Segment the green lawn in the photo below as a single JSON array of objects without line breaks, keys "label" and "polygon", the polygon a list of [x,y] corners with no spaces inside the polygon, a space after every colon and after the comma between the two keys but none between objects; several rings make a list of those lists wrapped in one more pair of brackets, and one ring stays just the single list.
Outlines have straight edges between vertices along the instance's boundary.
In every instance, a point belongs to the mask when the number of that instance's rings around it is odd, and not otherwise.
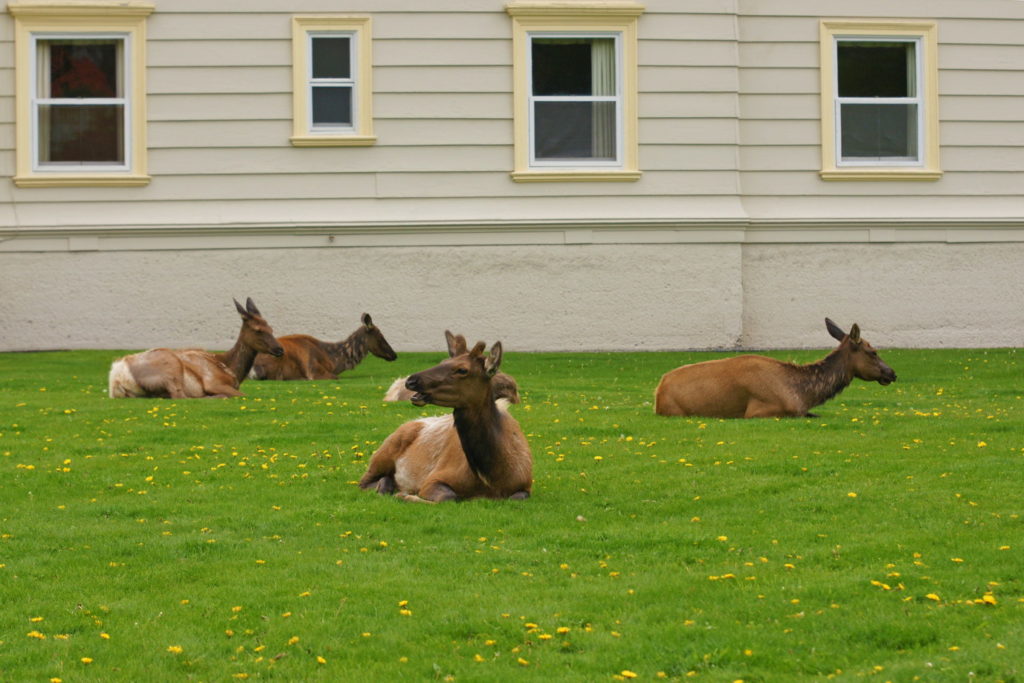
[{"label": "green lawn", "polygon": [[[1016,350],[885,350],[881,354],[900,376],[889,388],[857,381],[809,419],[742,421],[659,418],[652,411],[653,390],[662,373],[684,363],[728,354],[675,353],[527,354],[508,349],[502,369],[517,378],[525,401],[512,409],[529,437],[535,461],[534,496],[526,502],[478,501],[433,506],[404,503],[359,490],[356,484],[377,444],[404,420],[444,410],[380,402],[392,378],[434,365],[443,353],[407,353],[391,364],[372,357],[335,382],[245,382],[245,399],[177,401],[106,398],[106,374],[115,351],[0,355],[0,681],[300,680],[650,680],[765,681],[863,678],[900,681],[1022,680],[1024,673],[1024,355]],[[822,351],[770,354],[802,363],[822,357]]]}]

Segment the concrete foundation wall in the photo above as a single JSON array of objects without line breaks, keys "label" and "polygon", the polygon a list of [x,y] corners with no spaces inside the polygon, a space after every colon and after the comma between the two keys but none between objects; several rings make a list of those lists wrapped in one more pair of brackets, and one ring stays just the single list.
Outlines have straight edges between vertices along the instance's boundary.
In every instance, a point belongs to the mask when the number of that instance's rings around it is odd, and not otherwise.
[{"label": "concrete foundation wall", "polygon": [[0,254],[0,351],[87,348],[137,349],[160,346],[224,349],[232,344],[240,324],[230,299],[251,296],[278,334],[307,333],[330,341],[344,338],[358,326],[361,312],[369,312],[397,351],[441,350],[444,328],[490,342],[501,339],[510,351],[748,348],[831,347],[822,320],[828,315],[845,328],[858,321],[866,337],[879,346],[924,347],[1020,346],[1024,338],[1024,244],[928,244],[743,245],[739,244],[560,245],[119,251]]}]

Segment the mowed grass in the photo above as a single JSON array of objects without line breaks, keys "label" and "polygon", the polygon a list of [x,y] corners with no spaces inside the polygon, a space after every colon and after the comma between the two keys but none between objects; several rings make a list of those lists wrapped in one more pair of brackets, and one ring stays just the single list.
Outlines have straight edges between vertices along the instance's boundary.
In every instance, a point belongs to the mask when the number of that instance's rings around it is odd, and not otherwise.
[{"label": "mowed grass", "polygon": [[[114,351],[0,354],[0,681],[235,680],[655,680],[762,681],[872,678],[899,681],[1021,680],[1024,666],[1024,357],[1018,350],[886,350],[881,354],[900,376],[889,388],[857,381],[809,419],[742,421],[658,418],[650,403],[659,375],[683,363],[727,355],[704,353],[527,354],[510,351],[502,368],[519,379],[524,401],[513,409],[529,438],[535,461],[534,496],[527,501],[477,501],[432,506],[404,503],[359,490],[356,484],[374,447],[404,420],[445,411],[380,401],[392,378],[432,366],[442,353],[407,353],[391,364],[372,358],[334,382],[245,382],[246,398],[225,400],[113,400],[106,398],[106,374]],[[809,363],[822,352],[772,352],[775,357]]]}]

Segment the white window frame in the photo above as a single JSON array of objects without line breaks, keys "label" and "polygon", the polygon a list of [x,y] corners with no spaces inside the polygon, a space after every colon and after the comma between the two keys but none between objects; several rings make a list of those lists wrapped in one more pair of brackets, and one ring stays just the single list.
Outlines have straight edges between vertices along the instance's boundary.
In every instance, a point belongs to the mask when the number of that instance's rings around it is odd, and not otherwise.
[{"label": "white window frame", "polygon": [[[358,84],[355,76],[358,72],[358,34],[354,31],[310,30],[306,32],[308,61],[306,90],[308,111],[307,126],[312,133],[339,134],[350,134],[359,129],[359,99]],[[343,38],[349,39],[350,76],[346,78],[316,78],[314,74],[313,41],[318,38]],[[313,92],[316,87],[348,88],[351,92],[351,124],[345,125],[317,124],[313,119]]]},{"label": "white window frame", "polygon": [[[925,128],[924,113],[925,103],[923,93],[922,41],[920,37],[848,36],[836,35],[833,40],[834,58],[836,67],[833,71],[834,114],[836,123],[835,148],[835,159],[838,167],[877,166],[881,165],[893,166],[921,167],[923,163],[925,138],[924,134]],[[838,51],[842,42],[904,44],[912,44],[914,48],[914,96],[904,97],[842,97],[839,93],[839,64]],[[842,108],[843,104],[898,105],[914,105],[916,110],[916,146],[917,153],[915,158],[897,157],[854,157],[846,158],[842,156]]]},{"label": "white window frame", "polygon": [[[866,20],[821,20],[820,25],[820,48],[822,163],[820,177],[825,180],[936,180],[942,177],[939,157],[938,82],[937,23],[903,20]],[[896,98],[840,98],[838,88],[838,46],[842,41],[863,42],[911,43],[915,45],[915,64],[916,92],[914,97]],[[842,135],[841,104],[849,103],[884,104],[888,103],[917,104],[917,159],[897,158],[842,158],[841,143]]]},{"label": "white window frame", "polygon": [[[623,139],[622,54],[622,35],[620,31],[602,32],[564,32],[528,31],[527,36],[529,43],[527,51],[527,92],[528,106],[529,152],[530,166],[534,168],[621,168],[623,155]],[[533,41],[538,38],[545,39],[567,38],[572,39],[614,39],[615,94],[610,96],[582,95],[550,96],[539,96],[534,94],[533,83]],[[615,151],[613,159],[580,158],[566,159],[536,159],[536,134],[535,105],[539,102],[615,102]]]},{"label": "white window frame", "polygon": [[[131,35],[126,33],[88,33],[84,32],[64,33],[33,32],[31,36],[30,61],[30,79],[33,84],[30,97],[31,119],[30,123],[32,170],[36,173],[65,173],[71,171],[94,172],[126,171],[131,168],[132,132],[132,78],[128,67],[131,63]],[[121,97],[109,98],[52,98],[39,96],[38,84],[42,80],[38,70],[39,42],[52,40],[121,40],[120,67],[122,71],[123,93]],[[122,142],[124,159],[123,163],[81,162],[40,162],[40,107],[45,105],[58,106],[119,105],[123,108],[123,137]]]},{"label": "white window frame", "polygon": [[[293,133],[290,139],[292,145],[300,147],[339,146],[366,146],[375,144],[377,139],[373,132],[372,95],[372,22],[369,16],[329,15],[297,15],[292,17],[293,100]],[[352,126],[313,125],[312,93],[314,84],[343,83],[352,87]],[[349,37],[350,41],[350,78],[315,81],[312,77],[313,62],[312,45],[313,38],[325,36]]]},{"label": "white window frame", "polygon": [[[147,173],[146,120],[146,20],[156,7],[147,0],[81,0],[75,3],[50,0],[11,0],[6,7],[14,19],[16,145],[14,184],[19,187],[102,186],[130,187],[147,185],[151,179]],[[115,103],[124,105],[124,163],[66,162],[40,163],[38,106],[51,98],[39,97],[38,60],[38,40],[91,40],[96,38],[121,40],[122,96],[118,98],[93,98],[88,103],[105,104]]]}]

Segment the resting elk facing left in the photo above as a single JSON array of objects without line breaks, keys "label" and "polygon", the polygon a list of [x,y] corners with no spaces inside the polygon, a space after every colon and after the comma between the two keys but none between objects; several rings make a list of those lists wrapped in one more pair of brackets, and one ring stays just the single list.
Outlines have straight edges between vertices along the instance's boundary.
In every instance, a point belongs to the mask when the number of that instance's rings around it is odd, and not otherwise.
[{"label": "resting elk facing left", "polygon": [[356,367],[369,353],[388,361],[395,361],[397,355],[385,338],[379,327],[375,325],[369,313],[363,313],[360,327],[344,340],[335,343],[322,341],[312,336],[301,334],[280,336],[278,340],[284,349],[284,354],[276,357],[262,353],[257,356],[250,374],[252,378],[262,380],[311,380],[334,379],[342,372]]},{"label": "resting elk facing left", "polygon": [[475,498],[524,499],[530,496],[532,485],[532,456],[526,439],[518,423],[509,413],[507,399],[496,400],[492,384],[502,359],[501,342],[493,344],[489,355],[484,355],[485,343],[479,342],[469,351],[465,339],[446,331],[450,357],[433,368],[411,375],[405,384],[413,393],[410,401],[417,406],[431,404],[453,408],[452,414],[413,420],[402,425],[386,439],[372,456],[367,471],[360,480],[360,487],[418,502],[437,502]]},{"label": "resting elk facing left", "polygon": [[680,367],[664,374],[655,392],[655,413],[665,416],[700,416],[726,418],[784,417],[812,416],[810,409],[825,402],[846,388],[855,378],[887,385],[896,380],[896,374],[879,356],[870,343],[861,338],[859,326],[854,324],[848,335],[831,320],[826,318],[826,327],[831,336],[840,342],[839,346],[821,361],[804,365],[797,365],[758,355],[745,355],[696,363]]},{"label": "resting elk facing left", "polygon": [[272,328],[261,315],[251,298],[247,298],[245,309],[235,300],[235,306],[242,319],[242,326],[235,344],[225,353],[216,354],[200,349],[179,349],[157,348],[126,356],[114,361],[109,374],[109,394],[111,398],[139,397],[176,398],[234,397],[245,395],[237,389],[249,372],[257,353],[261,352],[279,356],[284,352],[274,335]]}]

